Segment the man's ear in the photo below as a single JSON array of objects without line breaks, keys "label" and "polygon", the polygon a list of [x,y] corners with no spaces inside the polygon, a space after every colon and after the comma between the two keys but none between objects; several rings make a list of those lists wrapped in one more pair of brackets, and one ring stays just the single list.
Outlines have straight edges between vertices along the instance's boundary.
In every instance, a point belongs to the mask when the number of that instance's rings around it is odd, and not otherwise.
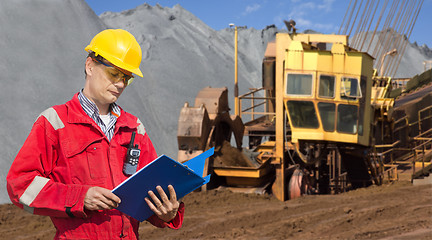
[{"label": "man's ear", "polygon": [[87,75],[91,76],[95,65],[93,59],[91,57],[87,57],[85,64],[85,70]]}]

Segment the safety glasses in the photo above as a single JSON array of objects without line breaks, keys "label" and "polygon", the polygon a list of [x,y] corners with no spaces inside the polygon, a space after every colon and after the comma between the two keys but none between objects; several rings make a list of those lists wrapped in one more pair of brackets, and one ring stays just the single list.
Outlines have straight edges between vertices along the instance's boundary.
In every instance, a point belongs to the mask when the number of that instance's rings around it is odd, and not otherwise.
[{"label": "safety glasses", "polygon": [[132,75],[129,75],[125,74],[116,67],[112,65],[105,63],[102,61],[98,59],[92,58],[95,62],[99,63],[105,66],[105,73],[112,83],[117,83],[121,81],[123,81],[124,85],[126,86],[130,85],[133,81],[134,79]]}]

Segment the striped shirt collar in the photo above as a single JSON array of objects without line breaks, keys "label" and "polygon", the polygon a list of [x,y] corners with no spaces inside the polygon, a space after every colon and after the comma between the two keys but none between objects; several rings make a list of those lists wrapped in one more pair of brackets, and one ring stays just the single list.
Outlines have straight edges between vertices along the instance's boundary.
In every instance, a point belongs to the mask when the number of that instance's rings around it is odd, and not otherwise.
[{"label": "striped shirt collar", "polygon": [[100,117],[100,113],[98,108],[95,103],[94,103],[83,94],[83,89],[79,92],[78,97],[79,101],[85,113],[92,119],[93,119],[105,134],[108,138],[110,141],[114,133],[114,128],[118,117],[120,116],[121,112],[120,108],[116,103],[112,103],[110,106],[110,110],[108,114],[109,116],[110,114],[110,120],[108,124],[109,125],[105,125]]}]

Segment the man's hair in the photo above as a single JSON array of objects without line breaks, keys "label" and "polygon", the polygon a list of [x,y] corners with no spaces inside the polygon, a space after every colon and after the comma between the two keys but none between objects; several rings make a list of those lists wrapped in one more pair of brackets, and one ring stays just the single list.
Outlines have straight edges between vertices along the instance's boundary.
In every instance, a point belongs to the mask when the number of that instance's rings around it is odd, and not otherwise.
[{"label": "man's hair", "polygon": [[[88,57],[92,57],[91,58],[96,60],[103,61],[104,59],[101,55],[97,55],[96,57],[96,53],[90,50],[88,53],[87,58],[86,56],[86,60]],[[86,69],[84,69],[85,77],[87,77]],[[97,61],[96,64],[99,64]]]}]

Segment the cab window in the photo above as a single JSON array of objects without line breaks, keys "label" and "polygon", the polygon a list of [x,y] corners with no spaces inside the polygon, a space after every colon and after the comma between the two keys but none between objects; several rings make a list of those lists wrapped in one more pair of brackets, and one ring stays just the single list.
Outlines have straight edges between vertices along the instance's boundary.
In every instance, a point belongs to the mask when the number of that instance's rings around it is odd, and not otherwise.
[{"label": "cab window", "polygon": [[335,77],[333,76],[326,75],[322,75],[320,76],[319,85],[319,97],[328,98],[332,98],[336,95],[334,93],[335,87]]},{"label": "cab window", "polygon": [[319,124],[316,112],[314,106],[313,102],[309,101],[287,101],[287,105],[292,124],[294,127],[303,128],[318,128]]},{"label": "cab window", "polygon": [[354,105],[350,105],[340,104],[338,107],[337,127],[337,131],[343,133],[347,133],[356,134],[357,132],[358,109],[358,107]]},{"label": "cab window", "polygon": [[341,98],[344,99],[355,99],[363,97],[360,89],[360,85],[358,79],[356,78],[343,77],[341,80],[341,90],[340,88]]},{"label": "cab window", "polygon": [[335,130],[335,111],[336,107],[334,103],[331,103],[319,102],[318,105],[319,112],[321,117],[323,128],[326,131],[331,132]]},{"label": "cab window", "polygon": [[311,74],[288,74],[287,76],[286,93],[289,95],[304,95],[311,96],[312,94],[312,79],[313,79]]}]

